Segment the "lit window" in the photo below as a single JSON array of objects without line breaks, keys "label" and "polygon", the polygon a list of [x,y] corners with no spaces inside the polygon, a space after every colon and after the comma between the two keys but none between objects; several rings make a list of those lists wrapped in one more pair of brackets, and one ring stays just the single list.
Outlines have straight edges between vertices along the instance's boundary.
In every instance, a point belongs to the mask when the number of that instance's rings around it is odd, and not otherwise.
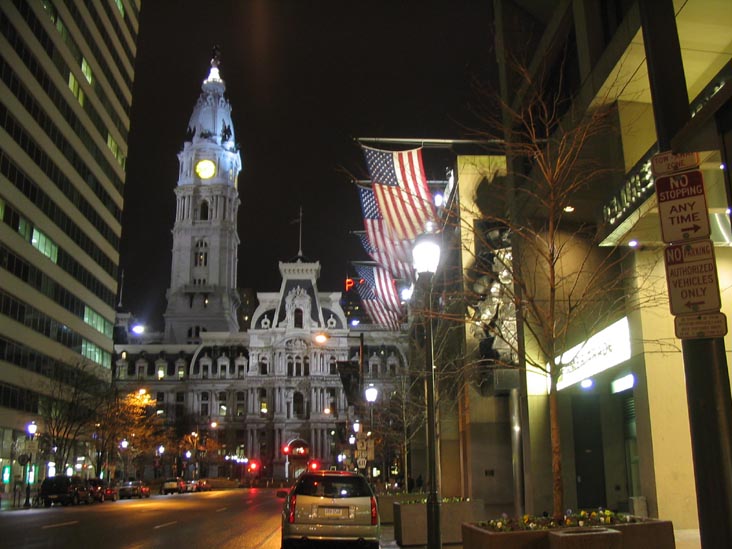
[{"label": "lit window", "polygon": [[68,82],[69,88],[77,99],[80,105],[83,106],[85,101],[84,93],[76,78],[73,73],[69,73],[69,78]]},{"label": "lit window", "polygon": [[109,132],[107,138],[107,145],[110,150],[121,167],[124,168],[126,163],[126,158],[116,141]]},{"label": "lit window", "polygon": [[99,364],[105,368],[111,369],[111,354],[90,341],[82,340],[82,350],[81,354],[85,357]]},{"label": "lit window", "polygon": [[84,315],[84,321],[101,333],[108,337],[112,337],[113,333],[113,324],[103,317],[103,316],[87,306],[85,306]]},{"label": "lit window", "polygon": [[58,247],[52,240],[39,230],[35,226],[32,230],[31,244],[39,251],[55,263],[57,263]]},{"label": "lit window", "polygon": [[93,81],[93,75],[91,67],[88,62],[85,58],[82,58],[82,62],[81,66],[82,72],[84,75],[89,84],[91,85]]}]

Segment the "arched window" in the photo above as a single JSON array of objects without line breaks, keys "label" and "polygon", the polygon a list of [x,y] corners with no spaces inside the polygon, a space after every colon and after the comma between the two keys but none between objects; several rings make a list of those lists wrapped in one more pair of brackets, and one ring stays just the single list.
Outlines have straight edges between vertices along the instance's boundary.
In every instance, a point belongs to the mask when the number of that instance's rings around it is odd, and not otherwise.
[{"label": "arched window", "polygon": [[303,313],[302,309],[298,308],[294,310],[294,327],[297,328],[303,328]]},{"label": "arched window", "polygon": [[305,376],[309,376],[310,374],[310,361],[309,357],[306,356],[304,359],[304,368],[303,375]]},{"label": "arched window", "polygon": [[292,378],[295,374],[293,357],[288,355],[287,360],[287,376]]},{"label": "arched window", "polygon": [[331,356],[329,360],[329,374],[333,375],[338,374],[337,367],[337,362],[335,357]]},{"label": "arched window", "polygon": [[209,219],[209,206],[208,202],[204,200],[204,201],[201,202],[199,213],[199,219],[203,221],[205,221]]}]

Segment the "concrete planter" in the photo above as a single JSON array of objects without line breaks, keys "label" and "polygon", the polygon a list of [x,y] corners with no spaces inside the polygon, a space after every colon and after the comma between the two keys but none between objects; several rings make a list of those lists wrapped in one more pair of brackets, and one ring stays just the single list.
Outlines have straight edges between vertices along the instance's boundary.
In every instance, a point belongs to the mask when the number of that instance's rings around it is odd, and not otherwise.
[{"label": "concrete planter", "polygon": [[612,525],[610,528],[620,531],[623,536],[623,547],[631,549],[647,549],[651,547],[655,549],[675,549],[675,541],[672,521],[657,520],[649,519],[649,520],[637,523],[632,523]]},{"label": "concrete planter", "polygon": [[401,494],[389,494],[377,495],[378,508],[381,524],[394,524],[394,515],[393,504],[396,502],[402,502],[414,500],[416,497],[420,497],[422,495],[420,494],[399,493]]},{"label": "concrete planter", "polygon": [[582,528],[565,528],[554,530],[495,532],[487,530],[475,524],[462,524],[463,549],[568,549],[575,548],[594,549],[613,549],[617,548],[630,549],[675,549],[675,543],[672,522],[649,519],[639,523],[616,524],[608,527]]},{"label": "concrete planter", "polygon": [[[427,541],[427,522],[426,503],[415,503],[393,502],[394,516],[394,530],[396,543],[401,546],[426,545]],[[483,500],[471,500],[456,502],[442,502],[440,508],[440,519],[441,539],[443,544],[458,544],[462,542],[462,531],[461,526],[463,522],[475,522],[485,515]]]}]

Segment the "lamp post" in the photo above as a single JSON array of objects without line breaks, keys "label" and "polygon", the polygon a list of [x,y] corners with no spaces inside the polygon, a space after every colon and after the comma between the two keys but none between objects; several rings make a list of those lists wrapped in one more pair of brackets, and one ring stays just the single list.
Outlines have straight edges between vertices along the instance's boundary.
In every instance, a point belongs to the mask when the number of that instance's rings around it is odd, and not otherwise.
[{"label": "lamp post", "polygon": [[[25,496],[24,508],[31,508],[30,495],[31,490],[30,483],[29,472],[28,468],[33,468],[33,451],[30,447],[27,464],[24,466],[26,479]],[[26,428],[30,442],[29,446],[31,446],[37,431],[37,425],[34,420],[26,426]]]},{"label": "lamp post", "polygon": [[369,404],[370,414],[370,426],[372,430],[374,429],[373,422],[373,405],[376,400],[378,396],[378,389],[371,382],[368,387],[364,390],[365,398]]},{"label": "lamp post", "polygon": [[123,482],[127,482],[127,460],[129,443],[127,439],[123,439],[120,443],[120,447],[122,451],[123,465]]},{"label": "lamp post", "polygon": [[435,387],[433,357],[432,329],[431,310],[432,300],[431,296],[433,276],[438,267],[440,255],[440,245],[434,233],[426,233],[418,237],[415,241],[413,252],[414,265],[417,272],[418,280],[425,295],[425,387],[427,411],[427,453],[429,489],[427,497],[426,509],[427,513],[427,545],[430,549],[441,548],[440,517],[440,502],[437,469],[437,452]]}]

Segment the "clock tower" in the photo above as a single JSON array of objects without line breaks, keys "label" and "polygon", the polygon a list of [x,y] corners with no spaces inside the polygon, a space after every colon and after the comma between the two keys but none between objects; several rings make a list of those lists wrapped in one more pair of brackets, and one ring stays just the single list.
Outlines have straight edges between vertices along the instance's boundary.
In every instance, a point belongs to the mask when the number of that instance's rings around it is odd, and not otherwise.
[{"label": "clock tower", "polygon": [[178,182],[175,191],[177,207],[173,231],[173,243],[170,287],[167,291],[167,308],[165,314],[165,340],[182,344],[200,342],[200,332],[235,332],[239,330],[236,315],[239,299],[236,289],[237,279],[237,259],[239,240],[237,229],[237,213],[240,202],[237,187],[237,180],[241,167],[241,158],[236,145],[231,114],[231,106],[225,96],[225,84],[219,73],[219,51],[215,49],[209,73],[202,85],[202,90],[191,116],[183,149],[178,155],[179,163]]}]

